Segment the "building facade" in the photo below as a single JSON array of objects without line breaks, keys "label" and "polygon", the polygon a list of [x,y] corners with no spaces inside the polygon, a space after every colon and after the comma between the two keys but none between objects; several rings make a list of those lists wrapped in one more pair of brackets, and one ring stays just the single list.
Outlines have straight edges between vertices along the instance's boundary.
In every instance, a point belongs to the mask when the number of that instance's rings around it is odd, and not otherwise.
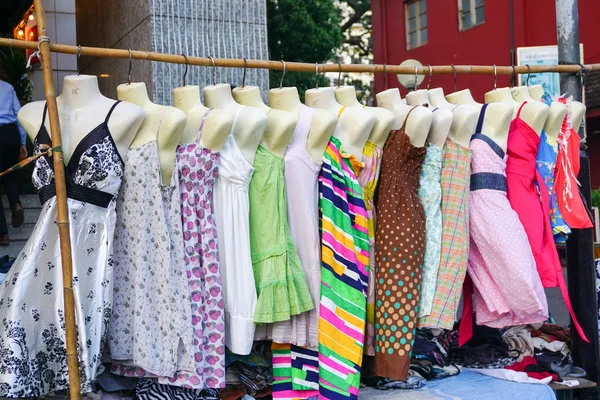
[{"label": "building facade", "polygon": [[[426,65],[511,65],[515,59],[517,47],[557,45],[555,0],[511,0],[507,1],[475,0],[372,0],[374,62],[396,65],[407,59],[415,59]],[[600,90],[600,77],[590,73],[586,97],[588,109],[587,118],[587,142],[592,168],[592,188],[600,187],[600,96],[591,91],[592,86]],[[579,0],[579,15],[580,41],[583,45],[584,63],[600,63],[600,43],[596,29],[597,20],[600,15],[600,2],[593,0]],[[493,89],[494,77],[487,75],[458,75],[456,81],[457,90],[469,88],[476,101],[483,102],[484,93]],[[442,87],[446,93],[454,92],[454,81],[452,75],[434,75],[431,82],[432,87]],[[499,76],[497,82],[498,88],[510,85],[510,76]],[[383,76],[377,74],[375,84],[376,92],[383,90]],[[387,84],[392,87],[400,87],[398,80],[390,75]],[[404,95],[407,89],[400,88]]]}]

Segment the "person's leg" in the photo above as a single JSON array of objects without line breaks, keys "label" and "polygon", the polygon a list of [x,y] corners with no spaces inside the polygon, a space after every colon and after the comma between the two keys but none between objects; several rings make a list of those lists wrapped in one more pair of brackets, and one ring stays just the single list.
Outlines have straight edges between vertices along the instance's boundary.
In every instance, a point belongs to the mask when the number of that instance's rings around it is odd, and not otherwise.
[{"label": "person's leg", "polygon": [[[0,135],[2,138],[2,155],[1,170],[3,171],[9,168],[19,162],[20,136],[17,126],[13,124],[3,126]],[[23,223],[24,216],[19,197],[19,177],[18,172],[12,172],[2,177],[2,185],[7,196],[12,213],[12,223],[13,227],[20,227]]]},{"label": "person's leg", "polygon": [[[5,135],[9,129],[4,125],[0,127],[0,172],[4,171],[6,147],[7,145],[7,135]],[[7,244],[8,240],[7,232],[8,233],[5,216],[3,203],[0,195],[0,244]]]}]

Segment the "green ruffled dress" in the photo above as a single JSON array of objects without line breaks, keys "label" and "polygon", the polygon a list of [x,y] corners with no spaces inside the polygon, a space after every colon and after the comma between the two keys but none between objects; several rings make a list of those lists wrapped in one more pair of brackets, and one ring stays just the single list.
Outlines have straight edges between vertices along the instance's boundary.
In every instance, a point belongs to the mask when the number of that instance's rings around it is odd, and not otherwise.
[{"label": "green ruffled dress", "polygon": [[254,162],[255,170],[249,188],[250,214],[250,240],[253,269],[258,297],[254,318],[255,323],[270,323],[288,320],[293,316],[314,309],[305,275],[290,230],[287,217],[287,201],[284,180],[284,159],[275,155],[262,146],[258,146]]}]

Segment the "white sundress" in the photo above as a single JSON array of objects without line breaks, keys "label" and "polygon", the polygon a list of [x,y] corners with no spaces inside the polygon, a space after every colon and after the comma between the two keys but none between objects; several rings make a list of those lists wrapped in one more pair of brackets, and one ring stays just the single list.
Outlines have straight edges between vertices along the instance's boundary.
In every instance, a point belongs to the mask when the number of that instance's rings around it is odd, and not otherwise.
[{"label": "white sundress", "polygon": [[[0,320],[2,324],[0,331],[0,397],[37,398],[54,391],[68,388],[69,383],[66,353],[60,244],[58,231],[53,160],[46,155],[36,159],[32,179],[42,202],[42,211],[32,234],[0,287]],[[73,268],[73,286],[78,337],[79,368],[82,392],[89,392],[102,360],[102,347],[111,313],[113,282],[112,242],[115,225],[115,201],[123,175],[123,162],[108,128],[110,115],[119,102],[115,102],[103,122],[90,132],[79,142],[66,166],[66,175]],[[46,113],[45,107],[40,129],[34,141],[34,154],[40,154],[51,146],[51,138],[44,125]]]}]

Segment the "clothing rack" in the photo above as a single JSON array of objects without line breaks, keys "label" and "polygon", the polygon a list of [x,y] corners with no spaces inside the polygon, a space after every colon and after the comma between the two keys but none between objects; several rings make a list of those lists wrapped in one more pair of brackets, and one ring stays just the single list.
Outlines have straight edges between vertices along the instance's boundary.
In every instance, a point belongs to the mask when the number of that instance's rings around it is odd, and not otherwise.
[{"label": "clothing rack", "polygon": [[[194,57],[181,54],[180,55],[136,50],[78,46],[47,43],[51,52],[84,56],[108,58],[121,58],[161,62],[186,65],[277,70],[320,73],[333,72],[412,74],[423,75],[451,74],[506,75],[549,72],[562,73],[580,73],[600,70],[600,63],[583,65],[564,65],[502,66],[460,65],[430,66],[403,66],[380,64],[352,64],[330,63],[322,64],[267,60],[238,59],[203,57]],[[38,43],[21,40],[0,38],[0,46],[11,47],[33,50],[38,50]]]},{"label": "clothing rack", "polygon": [[473,65],[417,66],[413,67],[379,64],[344,64],[336,63],[318,64],[264,60],[233,59],[191,56],[150,52],[137,50],[51,44],[48,35],[45,9],[42,0],[34,0],[35,13],[38,25],[38,42],[0,38],[0,46],[24,49],[37,50],[41,56],[43,75],[52,142],[56,190],[57,212],[57,220],[60,240],[64,301],[64,310],[66,337],[66,350],[68,366],[71,399],[81,400],[76,332],[75,309],[72,282],[72,262],[69,219],[63,152],[61,146],[62,142],[50,52],[97,57],[134,59],[188,65],[237,68],[254,68],[285,71],[322,73],[329,72],[382,73],[423,75],[446,74],[453,74],[456,80],[456,74],[509,75],[550,72],[559,73],[576,73],[584,77],[586,72],[600,70],[600,64],[590,64],[584,65],[569,63],[559,65],[523,66],[481,66]]}]

